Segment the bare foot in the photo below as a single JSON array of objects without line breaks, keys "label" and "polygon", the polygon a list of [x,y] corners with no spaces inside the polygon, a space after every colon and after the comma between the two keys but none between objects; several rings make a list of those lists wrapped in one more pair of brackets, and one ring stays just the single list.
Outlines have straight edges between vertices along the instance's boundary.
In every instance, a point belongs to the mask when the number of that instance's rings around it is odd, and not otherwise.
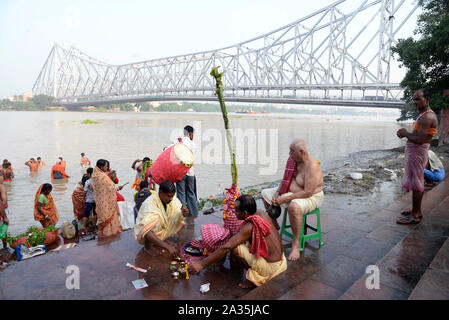
[{"label": "bare foot", "polygon": [[256,287],[251,281],[247,280],[246,280],[241,283],[237,285],[240,287],[246,289],[251,289],[255,287]]},{"label": "bare foot", "polygon": [[300,251],[299,247],[295,247],[297,246],[293,247],[292,246],[292,250],[288,259],[290,261],[295,261],[299,259],[300,257]]}]

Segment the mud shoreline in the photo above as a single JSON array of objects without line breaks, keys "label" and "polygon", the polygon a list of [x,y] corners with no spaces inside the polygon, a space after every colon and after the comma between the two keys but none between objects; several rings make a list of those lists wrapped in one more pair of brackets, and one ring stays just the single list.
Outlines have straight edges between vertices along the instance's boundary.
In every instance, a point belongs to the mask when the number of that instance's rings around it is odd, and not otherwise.
[{"label": "mud shoreline", "polygon": [[[324,184],[324,191],[325,195],[332,195],[336,197],[341,197],[341,201],[347,202],[348,205],[359,205],[361,209],[381,201],[383,205],[388,205],[399,199],[403,194],[401,185],[401,181],[404,170],[404,153],[405,147],[385,150],[371,150],[352,153],[341,159],[336,160],[329,168],[323,170]],[[279,184],[282,180],[276,180],[242,188],[240,191],[243,194],[251,194],[257,199],[261,199],[261,192],[263,189],[272,188]],[[225,198],[223,193],[200,199],[200,207],[204,212],[203,205],[209,201],[212,203],[215,211],[220,210],[222,201]],[[449,168],[449,144],[438,147],[431,147],[431,150],[437,153],[446,168]],[[362,178],[357,180],[350,177],[352,173],[361,174]],[[206,209],[211,207],[206,204]]]}]

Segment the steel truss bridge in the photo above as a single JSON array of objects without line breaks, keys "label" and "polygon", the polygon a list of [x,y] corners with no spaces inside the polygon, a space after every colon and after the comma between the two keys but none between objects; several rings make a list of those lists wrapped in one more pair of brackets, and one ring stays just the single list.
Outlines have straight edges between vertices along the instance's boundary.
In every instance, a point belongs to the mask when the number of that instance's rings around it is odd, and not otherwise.
[{"label": "steel truss bridge", "polygon": [[[418,8],[418,4],[410,5],[410,0],[340,0],[305,17],[276,30],[253,39],[221,49],[121,65],[111,65],[91,57],[73,47],[67,48],[55,43],[33,87],[33,95],[43,94],[56,97],[63,106],[74,107],[130,102],[157,101],[217,101],[214,95],[215,83],[209,74],[212,68],[219,65],[223,74],[225,100],[239,102],[310,104],[344,106],[385,107],[397,108],[403,105],[401,101],[403,91],[399,85],[400,79],[390,80],[396,62],[392,58],[391,49],[396,43],[401,31]],[[412,30],[405,30],[407,37]]]}]

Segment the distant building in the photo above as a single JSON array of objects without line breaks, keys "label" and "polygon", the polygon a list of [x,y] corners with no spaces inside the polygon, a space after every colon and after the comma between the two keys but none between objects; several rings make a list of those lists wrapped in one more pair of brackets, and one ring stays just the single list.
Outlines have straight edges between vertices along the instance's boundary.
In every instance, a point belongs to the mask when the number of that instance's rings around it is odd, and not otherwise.
[{"label": "distant building", "polygon": [[11,101],[24,101],[24,102],[33,97],[32,92],[33,91],[29,91],[19,95],[12,96],[7,98],[8,99]]}]

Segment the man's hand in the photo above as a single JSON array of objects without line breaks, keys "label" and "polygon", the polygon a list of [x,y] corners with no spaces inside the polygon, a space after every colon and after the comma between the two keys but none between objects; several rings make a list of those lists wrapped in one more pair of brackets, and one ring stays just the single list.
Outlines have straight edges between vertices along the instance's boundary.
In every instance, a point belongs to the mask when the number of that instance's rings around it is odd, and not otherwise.
[{"label": "man's hand", "polygon": [[275,206],[279,206],[284,203],[288,202],[288,199],[284,196],[280,196],[279,194],[275,194],[275,195],[272,199],[272,204]]},{"label": "man's hand", "polygon": [[403,138],[407,136],[405,135],[409,132],[404,128],[402,128],[397,131],[397,136],[402,139]]},{"label": "man's hand", "polygon": [[189,211],[187,207],[186,206],[182,206],[181,210],[184,217],[187,217],[189,213]]},{"label": "man's hand", "polygon": [[289,202],[286,196],[278,196],[276,200],[277,204],[277,206],[279,206],[285,203]]},{"label": "man's hand", "polygon": [[203,268],[201,264],[202,263],[197,262],[195,263],[194,263],[188,266],[188,269],[191,274],[196,275],[194,274],[199,274]]},{"label": "man's hand", "polygon": [[279,194],[277,192],[272,198],[272,205],[275,206],[279,206],[278,201]]},{"label": "man's hand", "polygon": [[8,218],[4,218],[3,221],[4,222],[8,225],[10,224],[9,219]]},{"label": "man's hand", "polygon": [[178,256],[179,250],[174,246],[170,244],[167,244],[166,248],[168,251],[170,256],[173,258]]}]

